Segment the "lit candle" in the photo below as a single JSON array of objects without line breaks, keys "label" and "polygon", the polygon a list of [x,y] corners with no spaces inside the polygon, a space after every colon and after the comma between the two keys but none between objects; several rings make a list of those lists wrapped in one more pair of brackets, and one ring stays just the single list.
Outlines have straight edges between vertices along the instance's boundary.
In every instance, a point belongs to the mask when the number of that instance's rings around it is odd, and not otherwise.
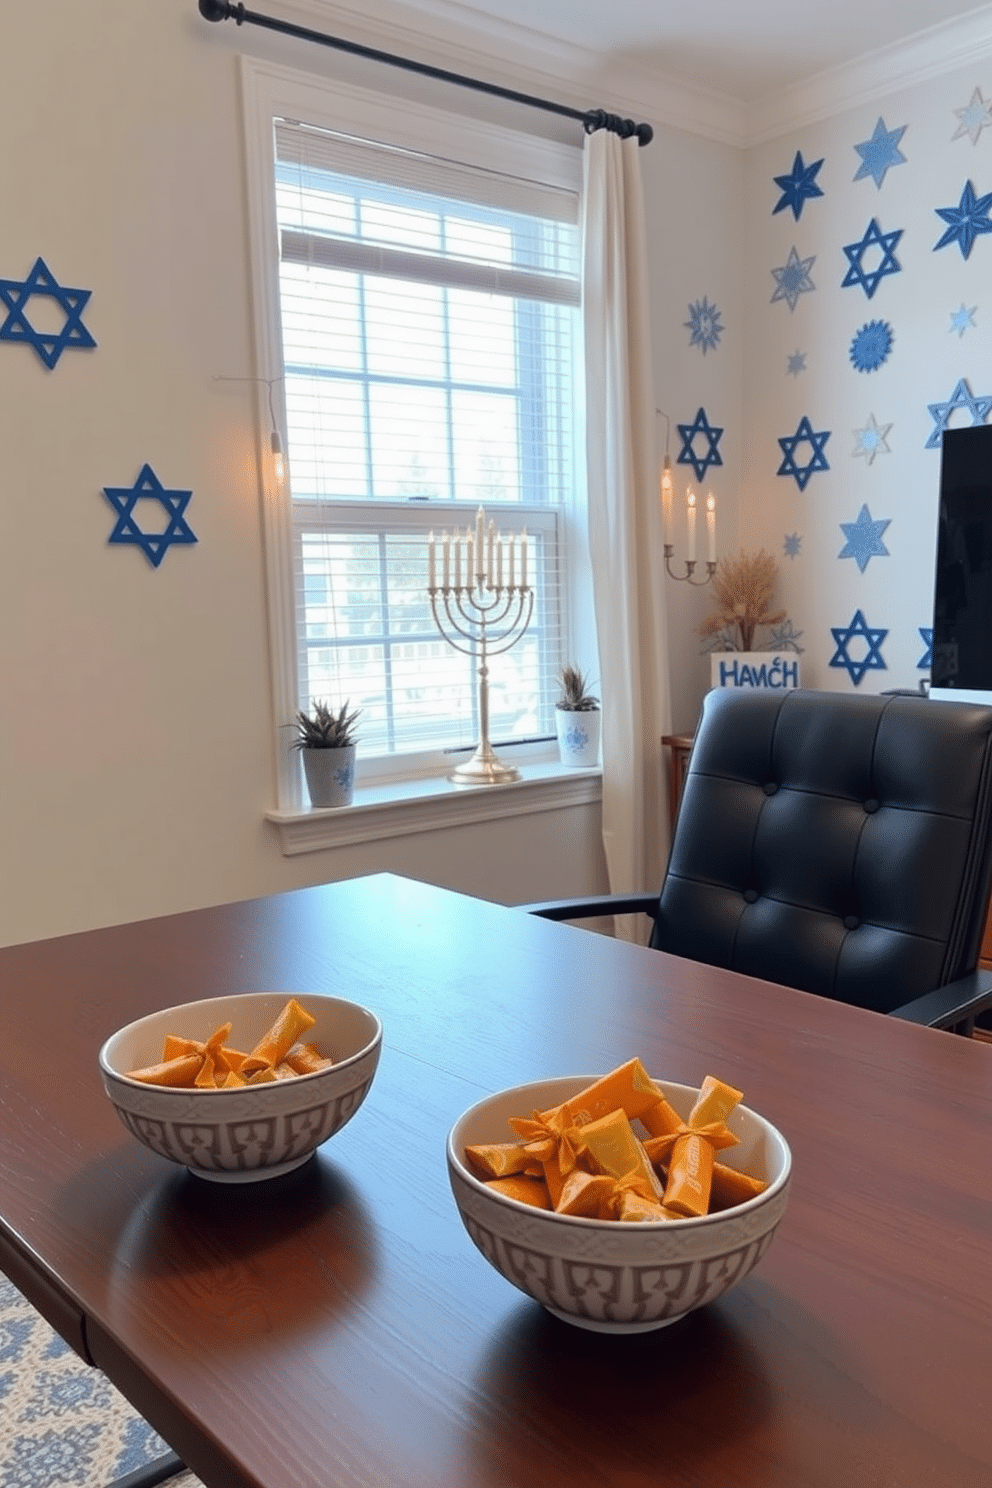
[{"label": "lit candle", "polygon": [[443,572],[443,587],[446,592],[450,588],[450,544],[448,532],[446,530],[442,536]]},{"label": "lit candle", "polygon": [[428,536],[428,586],[430,590],[436,588],[436,571],[435,538],[432,530]]},{"label": "lit candle", "polygon": [[671,546],[673,541],[672,525],[673,519],[672,514],[673,494],[670,457],[666,454],[661,480],[661,492],[663,516],[663,541],[666,546]]},{"label": "lit candle", "polygon": [[493,588],[494,573],[495,523],[491,519],[488,525],[487,542],[487,563],[486,567],[487,579],[487,584],[489,588]]},{"label": "lit candle", "polygon": [[521,567],[520,584],[522,589],[527,588],[528,551],[529,539],[525,528],[521,535]]},{"label": "lit candle", "polygon": [[515,551],[516,537],[512,533],[509,539],[509,563],[508,586],[511,591],[515,586]]},{"label": "lit candle", "polygon": [[708,542],[708,560],[711,564],[716,562],[716,503],[713,494],[708,494],[706,508],[706,518]]},{"label": "lit candle", "polygon": [[696,497],[694,492],[687,490],[687,560],[694,563],[696,559]]}]

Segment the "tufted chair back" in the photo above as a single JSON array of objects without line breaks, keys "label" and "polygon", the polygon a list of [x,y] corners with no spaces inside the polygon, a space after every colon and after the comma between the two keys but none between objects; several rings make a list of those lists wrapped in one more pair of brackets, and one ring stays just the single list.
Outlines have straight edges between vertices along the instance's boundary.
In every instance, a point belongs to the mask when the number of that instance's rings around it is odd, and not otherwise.
[{"label": "tufted chair back", "polygon": [[803,690],[784,693],[715,690],[707,694],[689,765],[651,943],[655,948],[886,1013],[976,968],[992,879],[992,708],[906,696],[865,697]]}]

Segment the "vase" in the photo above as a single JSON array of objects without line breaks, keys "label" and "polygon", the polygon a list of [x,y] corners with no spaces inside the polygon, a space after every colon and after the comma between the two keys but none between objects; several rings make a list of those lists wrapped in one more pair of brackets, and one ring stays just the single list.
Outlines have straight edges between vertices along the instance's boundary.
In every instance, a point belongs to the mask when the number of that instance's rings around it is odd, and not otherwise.
[{"label": "vase", "polygon": [[576,711],[556,707],[555,714],[560,758],[562,763],[578,767],[595,767],[599,761],[601,714],[599,709],[581,710]]},{"label": "vase", "polygon": [[308,790],[312,807],[319,809],[343,807],[351,804],[353,796],[356,746],[354,744],[336,748],[305,748],[301,751]]}]

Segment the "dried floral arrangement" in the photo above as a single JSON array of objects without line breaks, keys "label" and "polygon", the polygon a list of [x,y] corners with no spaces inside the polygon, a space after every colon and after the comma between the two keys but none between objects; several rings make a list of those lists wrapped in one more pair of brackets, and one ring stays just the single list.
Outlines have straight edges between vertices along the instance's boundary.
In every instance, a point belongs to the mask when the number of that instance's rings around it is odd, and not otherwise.
[{"label": "dried floral arrangement", "polygon": [[716,610],[699,625],[699,634],[711,643],[704,649],[752,652],[755,648],[755,634],[760,626],[773,627],[781,624],[788,618],[785,609],[772,609],[775,582],[778,571],[776,560],[764,550],[748,553],[742,549],[736,557],[720,560],[712,581],[712,590],[716,605]]}]

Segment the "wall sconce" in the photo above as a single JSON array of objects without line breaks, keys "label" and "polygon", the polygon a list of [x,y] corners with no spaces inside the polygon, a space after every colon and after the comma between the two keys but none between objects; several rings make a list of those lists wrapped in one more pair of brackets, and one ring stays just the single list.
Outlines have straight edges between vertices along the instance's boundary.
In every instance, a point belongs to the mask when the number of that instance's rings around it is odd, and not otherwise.
[{"label": "wall sconce", "polygon": [[670,419],[662,410],[656,409],[657,414],[666,419],[666,446],[660,482],[660,489],[663,523],[663,553],[667,574],[677,581],[685,581],[699,587],[709,584],[716,570],[716,501],[711,492],[706,499],[707,558],[705,578],[695,579],[693,575],[697,566],[696,545],[697,496],[689,487],[686,492],[686,557],[684,574],[676,574],[671,566],[675,551],[673,537],[673,505],[674,501],[671,458],[669,453]]},{"label": "wall sconce", "polygon": [[267,387],[271,427],[270,438],[270,447],[272,458],[272,473],[280,489],[284,486],[286,475],[286,462],[276,417],[272,390],[273,384],[284,380],[282,376],[272,379],[252,377],[233,377],[218,375],[215,380],[238,382],[264,383]]}]

